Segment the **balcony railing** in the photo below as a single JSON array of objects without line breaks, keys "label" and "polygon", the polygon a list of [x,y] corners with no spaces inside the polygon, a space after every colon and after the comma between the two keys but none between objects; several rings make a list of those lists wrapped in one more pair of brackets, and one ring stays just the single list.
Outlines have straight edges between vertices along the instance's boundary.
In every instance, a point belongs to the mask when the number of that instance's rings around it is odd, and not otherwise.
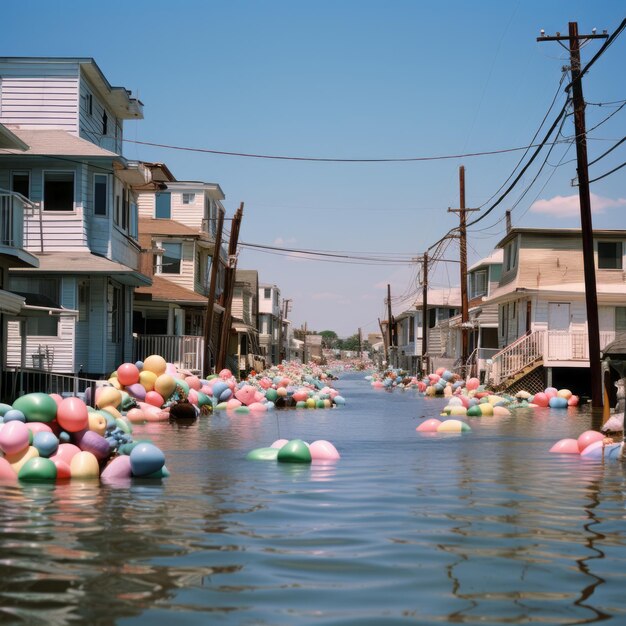
[{"label": "balcony railing", "polygon": [[534,331],[519,338],[492,357],[491,384],[498,385],[511,376],[516,374],[542,357],[544,353],[544,339],[545,331]]},{"label": "balcony railing", "polygon": [[134,341],[134,350],[135,360],[142,360],[154,353],[160,355],[167,361],[174,364],[180,368],[202,372],[204,364],[204,338],[200,336],[186,335],[182,336],[170,335],[138,335]]}]

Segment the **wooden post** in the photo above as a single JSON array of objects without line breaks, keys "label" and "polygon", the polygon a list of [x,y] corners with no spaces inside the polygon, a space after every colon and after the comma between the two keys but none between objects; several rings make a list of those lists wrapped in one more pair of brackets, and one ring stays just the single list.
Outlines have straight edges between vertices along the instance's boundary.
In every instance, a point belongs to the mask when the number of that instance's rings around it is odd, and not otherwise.
[{"label": "wooden post", "polygon": [[423,286],[422,309],[422,351],[421,355],[422,359],[422,370],[424,374],[428,374],[429,365],[427,353],[428,349],[428,254],[426,251],[423,256]]},{"label": "wooden post", "polygon": [[232,302],[234,287],[236,267],[236,258],[238,239],[243,212],[243,201],[237,210],[233,219],[229,244],[228,256],[229,260],[228,265],[225,271],[224,296],[224,312],[220,332],[220,339],[217,353],[216,366],[216,370],[220,371],[226,367],[226,360],[231,328],[231,318]]},{"label": "wooden post", "polygon": [[218,271],[220,260],[221,244],[224,219],[224,211],[220,210],[218,216],[217,230],[215,238],[212,261],[210,283],[204,327],[204,344],[203,367],[203,376],[205,377],[211,372],[210,361],[211,351],[209,346],[211,337],[216,286],[218,275]]}]

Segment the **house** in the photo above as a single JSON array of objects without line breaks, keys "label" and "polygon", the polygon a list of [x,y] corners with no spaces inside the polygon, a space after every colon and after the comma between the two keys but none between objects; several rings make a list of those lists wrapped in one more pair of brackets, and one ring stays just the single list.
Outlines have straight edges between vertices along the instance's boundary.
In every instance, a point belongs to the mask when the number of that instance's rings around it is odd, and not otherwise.
[{"label": "house", "polygon": [[0,188],[19,193],[39,209],[24,213],[24,249],[37,258],[38,266],[9,269],[10,290],[23,294],[27,303],[51,314],[26,318],[20,314],[7,321],[6,364],[11,365],[30,365],[38,360],[51,372],[80,372],[98,377],[107,374],[121,363],[132,358],[132,309],[134,288],[151,282],[140,271],[136,191],[151,182],[151,170],[122,156],[123,121],[143,119],[143,105],[124,88],[111,85],[92,58],[28,58],[0,57],[0,121],[25,147],[0,149]]},{"label": "house", "polygon": [[[459,312],[461,304],[460,288],[455,287],[444,289],[428,289],[427,296],[426,334],[423,327],[423,300],[419,300],[410,308],[395,316],[397,337],[397,364],[393,360],[393,349],[391,358],[392,364],[402,368],[414,374],[425,368],[433,371],[438,367],[452,367],[455,359],[447,351],[450,333],[449,320]],[[426,356],[430,365],[421,362],[425,340],[426,346]]]},{"label": "house", "polygon": [[276,285],[268,284],[259,284],[259,317],[258,322],[260,347],[267,359],[268,365],[277,365],[280,361],[280,331],[281,321],[280,290]]},{"label": "house", "polygon": [[[498,307],[498,343],[500,350],[493,358],[491,378],[493,384],[512,388],[512,385],[541,386],[566,386],[588,394],[589,367],[588,338],[581,229],[512,228],[498,244],[503,251],[502,272],[498,287],[488,296],[487,303]],[[601,350],[626,330],[626,230],[595,230],[593,236]]]},{"label": "house", "polygon": [[253,270],[236,269],[232,305],[232,327],[234,344],[230,348],[228,352],[237,355],[238,369],[241,376],[245,375],[252,369],[258,372],[265,369],[265,361],[261,354],[258,327],[259,303],[258,272]]},{"label": "house", "polygon": [[[138,193],[139,237],[143,252],[142,268],[144,272],[152,277],[152,285],[136,289],[133,330],[138,336],[137,359],[155,351],[181,366],[191,369],[203,370],[203,339],[215,252],[218,213],[224,213],[222,200],[226,197],[218,184],[195,181],[178,181],[160,164],[145,164],[154,171],[160,171],[160,187]],[[219,330],[224,307],[219,301],[223,291],[225,266],[228,262],[224,247],[220,246],[214,292],[210,351],[211,359],[215,359]]]},{"label": "house", "polygon": [[[498,306],[487,301],[499,284],[502,271],[503,249],[496,249],[488,256],[480,260],[468,268],[467,279],[468,311],[468,321],[463,325],[460,314],[449,319],[450,332],[446,352],[460,361],[462,354],[462,332],[468,332],[468,349],[465,375],[477,376],[484,383],[487,373],[489,359],[499,351],[498,330]],[[464,364],[460,362],[459,371]]]}]

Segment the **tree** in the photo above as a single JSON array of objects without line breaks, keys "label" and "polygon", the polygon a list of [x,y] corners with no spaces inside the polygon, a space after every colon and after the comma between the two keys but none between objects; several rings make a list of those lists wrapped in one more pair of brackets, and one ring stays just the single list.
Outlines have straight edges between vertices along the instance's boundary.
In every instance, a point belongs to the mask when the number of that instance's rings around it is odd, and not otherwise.
[{"label": "tree", "polygon": [[359,347],[359,337],[357,333],[345,339],[342,343],[342,349],[350,351],[357,351],[358,353]]},{"label": "tree", "polygon": [[322,347],[326,349],[330,349],[338,347],[337,344],[339,340],[337,333],[331,330],[324,330],[319,333],[322,337]]}]

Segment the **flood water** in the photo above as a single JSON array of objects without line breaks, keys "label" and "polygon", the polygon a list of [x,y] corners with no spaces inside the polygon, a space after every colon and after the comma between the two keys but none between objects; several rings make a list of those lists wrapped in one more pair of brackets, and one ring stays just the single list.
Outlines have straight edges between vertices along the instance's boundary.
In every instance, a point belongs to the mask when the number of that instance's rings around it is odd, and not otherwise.
[{"label": "flood water", "polygon": [[[202,624],[379,625],[407,623],[524,624],[586,624],[598,621],[626,622],[626,575],[625,474],[621,463],[603,464],[547,453],[556,439],[578,435],[589,426],[589,417],[576,410],[523,410],[510,417],[485,417],[468,420],[474,430],[464,435],[421,435],[414,430],[424,417],[437,417],[446,400],[421,398],[413,391],[372,391],[362,373],[345,375],[335,384],[347,401],[346,407],[330,410],[275,411],[258,417],[222,414],[201,419],[188,428],[159,423],[135,428],[135,438],[149,437],[164,450],[172,477],[163,481],[135,481],[113,487],[90,483],[0,486],[0,624]],[[278,437],[332,440],[343,456],[337,464],[309,466],[245,461],[248,450],[269,445]]]}]

